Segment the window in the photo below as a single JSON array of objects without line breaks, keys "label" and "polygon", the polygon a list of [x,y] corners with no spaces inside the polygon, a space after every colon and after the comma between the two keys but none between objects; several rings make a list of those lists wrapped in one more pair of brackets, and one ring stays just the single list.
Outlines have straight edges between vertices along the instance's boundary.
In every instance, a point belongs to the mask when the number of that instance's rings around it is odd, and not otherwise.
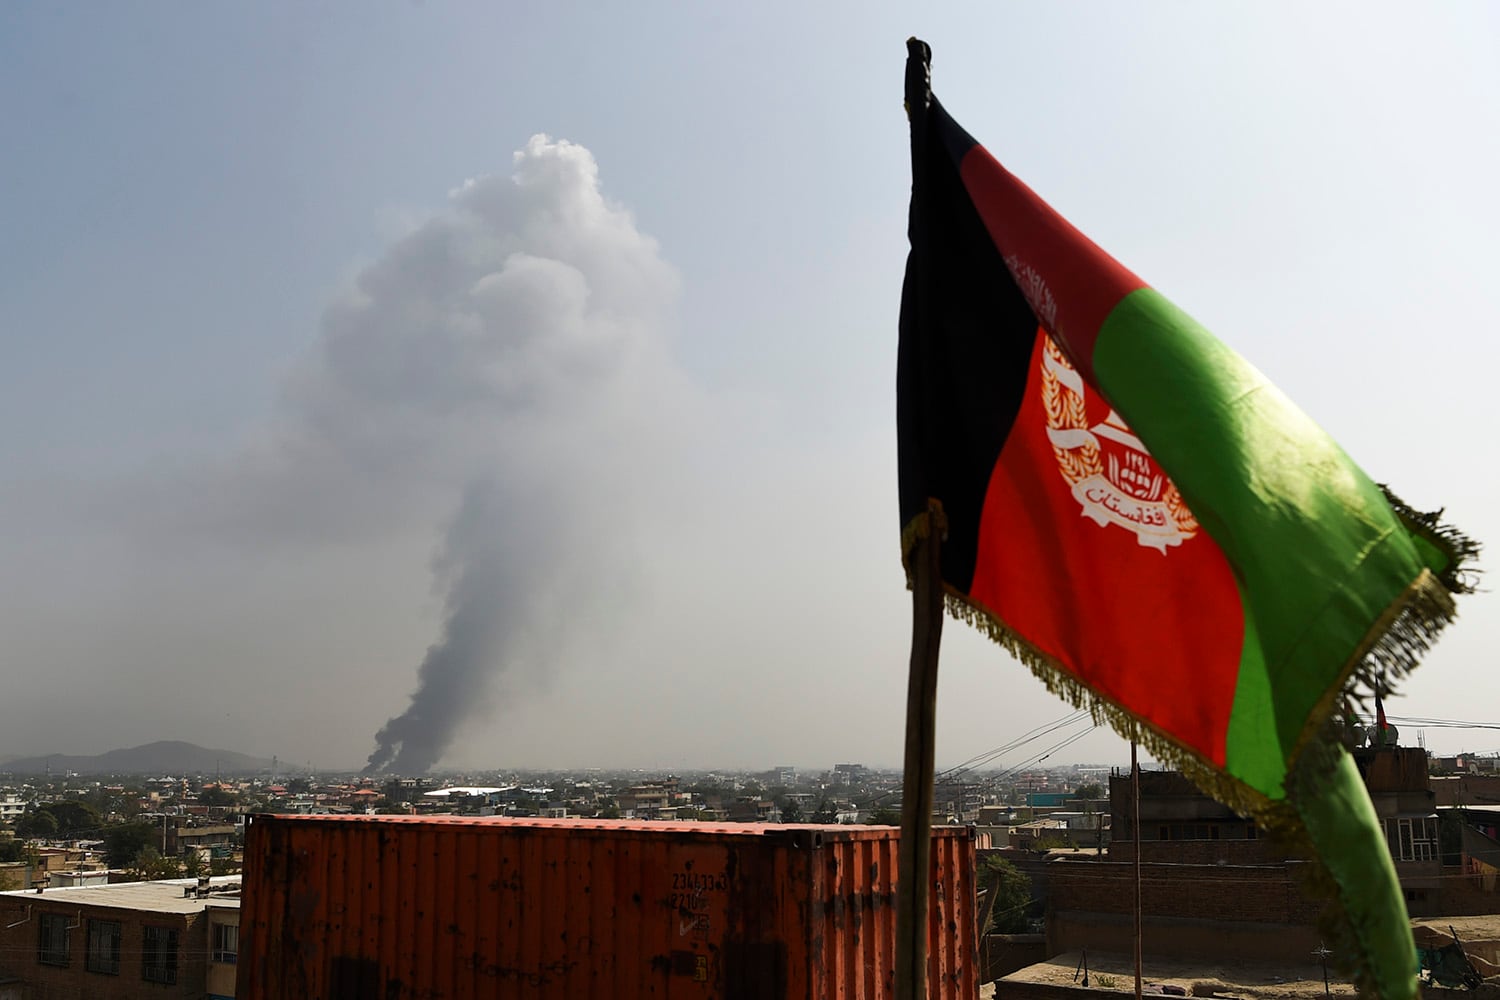
[{"label": "window", "polygon": [[1438,822],[1436,817],[1392,817],[1384,820],[1385,833],[1389,849],[1393,859],[1398,862],[1431,861],[1438,858]]},{"label": "window", "polygon": [[1428,861],[1435,860],[1438,856],[1438,821],[1436,817],[1427,817],[1415,821],[1414,834],[1414,848],[1417,860]]},{"label": "window", "polygon": [[67,967],[70,963],[69,940],[70,925],[66,915],[43,913],[39,920],[39,938],[38,961],[42,964]]},{"label": "window", "polygon": [[88,941],[86,963],[86,968],[91,972],[115,975],[119,974],[121,935],[121,925],[116,921],[90,920],[88,924]]},{"label": "window", "polygon": [[214,924],[213,929],[213,938],[211,959],[215,962],[233,964],[237,962],[238,942],[238,926],[229,924]]},{"label": "window", "polygon": [[174,928],[154,926],[146,926],[144,930],[143,953],[143,979],[147,981],[166,984],[175,984],[177,980],[177,965],[178,931]]}]

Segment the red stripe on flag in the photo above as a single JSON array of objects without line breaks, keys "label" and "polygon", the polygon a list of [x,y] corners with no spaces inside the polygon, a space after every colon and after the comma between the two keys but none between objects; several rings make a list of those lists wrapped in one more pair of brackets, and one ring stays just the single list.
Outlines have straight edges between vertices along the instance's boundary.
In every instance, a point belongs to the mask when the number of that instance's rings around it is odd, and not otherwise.
[{"label": "red stripe on flag", "polygon": [[[1126,429],[1110,423],[1111,409],[1092,389],[1045,361],[1047,339],[1039,331],[1022,406],[990,479],[981,517],[976,573],[968,596],[1074,676],[1167,735],[1222,767],[1245,630],[1238,588],[1223,552],[1192,520],[1174,521],[1162,500],[1171,483],[1155,478],[1153,463]],[[1093,438],[1092,453],[1065,444]],[[1156,535],[1141,529],[1167,518]],[[1170,542],[1180,523],[1193,526]]]},{"label": "red stripe on flag", "polygon": [[1098,247],[1006,169],[980,145],[973,146],[959,165],[962,180],[989,234],[1043,326],[1053,333],[1072,361],[1093,382],[1092,352],[1101,324],[1121,298],[1147,284]]}]

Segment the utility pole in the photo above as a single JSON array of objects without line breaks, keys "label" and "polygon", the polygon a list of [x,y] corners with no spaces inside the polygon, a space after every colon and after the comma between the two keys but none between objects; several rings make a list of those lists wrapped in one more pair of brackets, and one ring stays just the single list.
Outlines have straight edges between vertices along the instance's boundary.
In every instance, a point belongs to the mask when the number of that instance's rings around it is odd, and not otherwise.
[{"label": "utility pole", "polygon": [[1327,959],[1332,954],[1326,947],[1320,940],[1320,946],[1312,954],[1319,959],[1321,963],[1325,987],[1325,996],[1331,997],[1331,991],[1329,979]]}]

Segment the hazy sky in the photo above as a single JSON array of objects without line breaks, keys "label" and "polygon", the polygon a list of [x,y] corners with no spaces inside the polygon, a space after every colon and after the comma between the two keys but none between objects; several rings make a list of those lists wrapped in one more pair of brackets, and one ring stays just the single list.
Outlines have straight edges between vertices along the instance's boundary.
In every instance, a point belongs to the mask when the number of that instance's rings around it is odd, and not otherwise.
[{"label": "hazy sky", "polygon": [[[905,38],[918,33],[934,46],[934,89],[967,130],[1088,234],[1269,374],[1372,474],[1486,542],[1500,537],[1494,389],[1500,258],[1500,14],[1494,6],[1257,3],[988,4],[919,15],[884,5],[483,4],[9,5],[0,8],[0,644],[0,754],[93,753],[168,737],[326,767],[355,767],[376,749],[376,730],[409,742],[407,764],[670,767],[900,762],[908,633],[896,506],[893,372],[910,166],[901,91]],[[1005,654],[950,621],[940,684],[939,763],[959,761],[1068,711]],[[1461,602],[1461,620],[1387,709],[1393,714],[1500,724],[1497,598],[1487,592]],[[1500,750],[1500,731],[1427,728],[1429,747]],[[1096,732],[1054,760],[1122,761],[1123,743]]]}]

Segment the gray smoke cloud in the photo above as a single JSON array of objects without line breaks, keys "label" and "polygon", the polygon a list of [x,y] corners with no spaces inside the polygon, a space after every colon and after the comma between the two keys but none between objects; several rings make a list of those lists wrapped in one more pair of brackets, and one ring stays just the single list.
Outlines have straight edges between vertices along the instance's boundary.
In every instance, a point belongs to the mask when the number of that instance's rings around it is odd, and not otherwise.
[{"label": "gray smoke cloud", "polygon": [[368,768],[420,774],[439,763],[463,723],[552,666],[576,629],[603,630],[629,604],[629,580],[644,498],[656,474],[672,465],[670,416],[690,403],[685,384],[669,358],[664,335],[679,279],[627,213],[602,197],[594,158],[584,147],[538,135],[516,154],[513,174],[469,181],[452,193],[446,209],[388,248],[327,312],[315,357],[292,382],[282,422],[252,461],[286,489],[232,491],[259,504],[300,505],[310,530],[340,531],[340,521],[360,521],[365,531],[447,505],[449,512],[433,571],[445,610],[442,631],[420,665],[409,705],[379,728]]}]

